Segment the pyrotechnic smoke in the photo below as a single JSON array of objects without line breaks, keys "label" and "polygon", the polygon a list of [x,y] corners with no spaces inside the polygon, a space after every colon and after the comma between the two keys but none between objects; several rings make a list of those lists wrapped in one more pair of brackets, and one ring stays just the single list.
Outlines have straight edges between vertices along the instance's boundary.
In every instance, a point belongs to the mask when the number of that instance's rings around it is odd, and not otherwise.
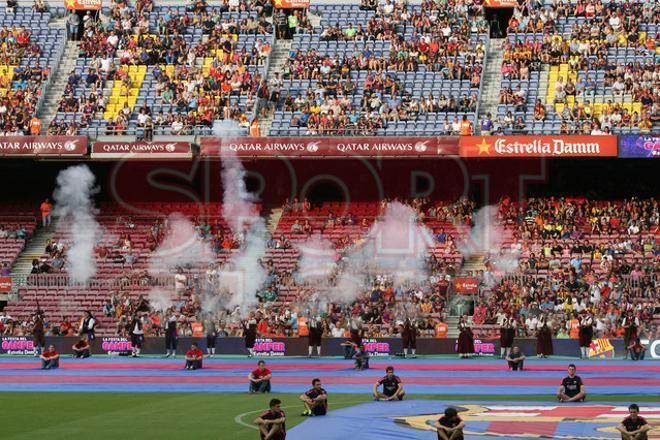
[{"label": "pyrotechnic smoke", "polygon": [[86,283],[96,272],[96,265],[95,246],[101,234],[101,229],[95,218],[92,196],[99,192],[99,188],[95,186],[95,176],[86,165],[76,165],[61,171],[57,178],[57,187],[53,195],[55,202],[55,215],[59,217],[70,226],[71,236],[72,241],[67,251],[68,271],[70,279],[75,283]]},{"label": "pyrotechnic smoke", "polygon": [[322,238],[320,235],[316,234],[298,246],[300,257],[297,274],[296,275],[298,280],[303,283],[309,283],[313,282],[326,283],[333,274],[336,268],[336,251],[334,245],[330,240]]},{"label": "pyrotechnic smoke", "polygon": [[512,233],[501,225],[498,219],[498,208],[495,204],[482,208],[473,215],[473,225],[471,229],[463,228],[463,236],[457,240],[457,247],[459,251],[466,260],[474,256],[485,255],[496,273],[490,273],[486,276],[485,283],[489,288],[501,279],[501,274],[516,271],[518,267],[518,253],[503,248],[503,244],[512,237]]},{"label": "pyrotechnic smoke", "polygon": [[261,263],[266,251],[266,230],[263,221],[259,218],[247,232],[243,246],[239,253],[233,256],[220,273],[219,280],[220,288],[228,290],[232,295],[228,305],[231,308],[239,307],[242,315],[246,315],[252,307],[258,304],[257,292],[262,288],[267,276],[266,270]]},{"label": "pyrotechnic smoke", "polygon": [[[219,284],[220,290],[227,291],[232,295],[227,306],[231,308],[238,308],[244,317],[258,302],[257,293],[262,287],[268,274],[260,262],[266,253],[267,235],[264,220],[260,217],[255,203],[258,198],[247,191],[245,180],[246,172],[241,162],[231,150],[222,151],[223,218],[230,227],[235,236],[244,235],[240,251],[232,256],[219,273]],[[243,130],[234,121],[216,125],[213,130],[218,138],[225,142],[234,137],[241,135]],[[209,298],[206,304],[213,304],[213,299]]]},{"label": "pyrotechnic smoke", "polygon": [[181,213],[173,213],[168,216],[168,226],[165,238],[153,254],[149,263],[149,272],[154,275],[175,267],[204,264],[215,260],[215,256],[208,243],[201,239],[196,231],[193,223]]},{"label": "pyrotechnic smoke", "polygon": [[174,291],[165,289],[159,287],[155,287],[148,293],[148,300],[151,307],[155,310],[161,312],[166,310],[172,307],[173,303]]},{"label": "pyrotechnic smoke", "polygon": [[387,206],[383,217],[371,227],[364,242],[347,252],[344,258],[344,270],[338,278],[336,286],[330,293],[331,299],[338,302],[347,303],[356,299],[365,289],[370,288],[369,279],[379,275],[399,285],[404,284],[411,286],[419,285],[427,279],[427,273],[425,261],[429,250],[434,244],[431,232],[424,226],[418,223],[416,213],[413,209],[395,201]]}]

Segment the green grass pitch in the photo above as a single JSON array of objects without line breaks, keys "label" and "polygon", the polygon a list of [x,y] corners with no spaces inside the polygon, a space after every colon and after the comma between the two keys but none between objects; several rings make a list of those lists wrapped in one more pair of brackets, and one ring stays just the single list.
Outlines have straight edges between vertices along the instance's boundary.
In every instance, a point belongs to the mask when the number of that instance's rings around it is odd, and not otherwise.
[{"label": "green grass pitch", "polygon": [[[270,398],[279,398],[287,415],[287,428],[291,428],[305,419],[299,415],[303,409],[296,394],[273,393],[266,395],[253,395],[237,393],[6,393],[0,393],[0,438],[4,440],[33,440],[37,439],[60,440],[170,440],[258,440],[259,436],[252,423],[257,414],[267,408]],[[408,399],[417,398],[456,401],[522,400],[552,402],[549,396],[420,395],[407,395]],[[358,394],[331,394],[329,401],[331,410],[370,401],[370,394]],[[593,396],[590,401],[615,401],[628,402],[631,396]],[[660,396],[636,397],[637,402],[660,402]]]}]

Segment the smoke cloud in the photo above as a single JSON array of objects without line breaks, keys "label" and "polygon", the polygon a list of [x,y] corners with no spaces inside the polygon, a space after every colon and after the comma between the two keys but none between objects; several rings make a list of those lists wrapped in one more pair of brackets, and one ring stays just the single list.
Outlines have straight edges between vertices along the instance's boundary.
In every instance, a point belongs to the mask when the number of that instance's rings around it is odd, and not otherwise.
[{"label": "smoke cloud", "polygon": [[95,246],[101,234],[101,228],[95,218],[93,201],[92,197],[100,190],[95,185],[95,176],[86,165],[76,165],[61,171],[58,175],[56,188],[53,195],[55,202],[54,213],[70,226],[71,236],[71,243],[67,250],[68,271],[71,281],[75,283],[85,283],[96,274],[96,263]]},{"label": "smoke cloud", "polygon": [[[232,256],[219,273],[218,282],[220,291],[229,293],[230,297],[227,307],[238,309],[241,316],[245,316],[258,302],[257,294],[262,287],[267,277],[267,273],[262,264],[262,259],[265,255],[267,244],[267,232],[264,220],[260,217],[256,204],[257,200],[256,196],[248,192],[245,183],[246,171],[236,154],[230,151],[222,151],[222,167],[223,203],[222,214],[224,219],[234,234],[241,242],[241,249]],[[214,134],[223,141],[242,135],[243,131],[239,125],[232,120],[214,125]],[[221,302],[212,297],[206,298],[206,306],[210,307]]]},{"label": "smoke cloud", "polygon": [[172,307],[173,303],[174,291],[169,290],[157,287],[155,287],[148,293],[148,300],[151,307],[158,312],[162,312]]},{"label": "smoke cloud", "polygon": [[215,256],[209,244],[200,238],[195,229],[195,226],[187,217],[180,213],[173,213],[168,216],[167,223],[168,226],[166,236],[151,257],[149,264],[149,272],[153,275],[163,272],[175,267],[191,266],[208,263],[215,260]]},{"label": "smoke cloud", "polygon": [[504,248],[503,244],[512,238],[512,233],[501,224],[498,219],[498,207],[494,205],[489,205],[476,212],[473,216],[473,227],[459,229],[460,236],[457,242],[457,249],[466,260],[476,256],[484,256],[493,270],[489,270],[484,281],[487,287],[491,287],[499,281],[504,273],[515,272],[518,268],[518,253]]},{"label": "smoke cloud", "polygon": [[418,222],[416,213],[411,207],[395,202],[387,205],[384,215],[381,219],[373,224],[362,243],[347,251],[342,263],[345,270],[339,275],[335,288],[330,291],[330,300],[348,304],[356,299],[370,286],[369,282],[378,276],[399,285],[415,286],[423,283],[427,280],[426,259],[429,249],[435,245],[431,232],[423,225]]},{"label": "smoke cloud", "polygon": [[303,283],[319,282],[321,283],[328,282],[334,273],[336,268],[336,251],[334,245],[330,240],[322,238],[319,234],[315,234],[302,244],[298,246],[300,256],[297,274],[297,280]]}]

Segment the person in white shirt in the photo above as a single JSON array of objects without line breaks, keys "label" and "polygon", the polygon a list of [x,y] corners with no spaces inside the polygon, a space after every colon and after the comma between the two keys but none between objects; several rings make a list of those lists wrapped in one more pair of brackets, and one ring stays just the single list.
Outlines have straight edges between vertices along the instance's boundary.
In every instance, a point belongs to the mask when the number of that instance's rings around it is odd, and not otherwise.
[{"label": "person in white shirt", "polygon": [[185,293],[187,281],[187,277],[183,273],[183,269],[179,268],[174,278],[175,284],[175,293],[177,296],[181,296]]},{"label": "person in white shirt", "polygon": [[539,323],[538,319],[534,316],[530,316],[525,320],[525,324],[526,326],[528,331],[528,335],[533,335],[536,333],[537,327]]}]

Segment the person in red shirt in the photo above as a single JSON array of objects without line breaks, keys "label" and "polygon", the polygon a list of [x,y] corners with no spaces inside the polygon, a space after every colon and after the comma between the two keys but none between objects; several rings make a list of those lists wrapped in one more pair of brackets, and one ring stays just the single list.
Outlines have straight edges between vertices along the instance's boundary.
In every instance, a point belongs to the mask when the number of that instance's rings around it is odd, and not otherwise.
[{"label": "person in red shirt", "polygon": [[249,393],[255,393],[257,392],[262,393],[266,393],[271,391],[271,386],[270,379],[272,378],[272,374],[270,370],[266,368],[264,360],[259,360],[257,368],[248,375],[250,382]]},{"label": "person in red shirt", "polygon": [[58,352],[55,350],[55,346],[51,344],[48,348],[48,350],[43,352],[40,357],[42,362],[42,369],[55,369],[59,367],[59,360],[60,356]]},{"label": "person in red shirt", "polygon": [[91,356],[90,349],[90,345],[88,341],[83,338],[81,338],[77,343],[72,346],[72,350],[74,351],[74,356],[77,358],[87,358]]},{"label": "person in red shirt", "polygon": [[46,228],[51,224],[51,213],[53,206],[50,202],[49,199],[46,199],[41,203],[40,208],[42,219],[42,225],[45,229]]},{"label": "person in red shirt", "polygon": [[202,368],[203,352],[201,351],[196,343],[192,343],[190,348],[185,355],[186,361],[185,368],[189,370],[194,370]]}]

